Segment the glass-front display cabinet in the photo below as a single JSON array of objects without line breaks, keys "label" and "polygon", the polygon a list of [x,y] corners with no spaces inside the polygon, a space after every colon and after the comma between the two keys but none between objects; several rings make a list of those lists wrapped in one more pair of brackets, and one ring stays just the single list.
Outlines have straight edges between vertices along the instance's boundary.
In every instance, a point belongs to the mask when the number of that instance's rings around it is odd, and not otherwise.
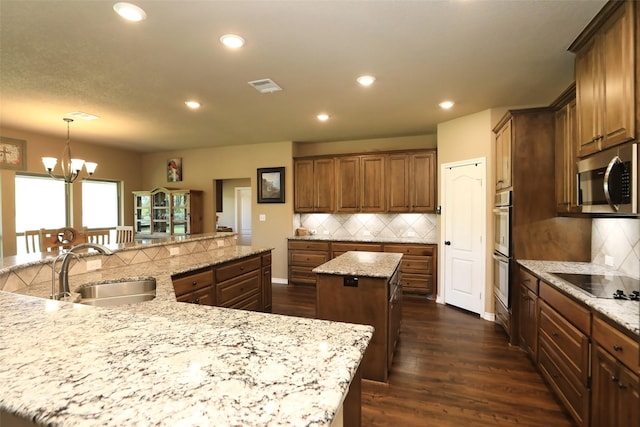
[{"label": "glass-front display cabinet", "polygon": [[202,233],[202,191],[195,190],[171,189],[161,187],[148,191],[134,191],[134,225],[136,234],[145,235],[181,235]]}]

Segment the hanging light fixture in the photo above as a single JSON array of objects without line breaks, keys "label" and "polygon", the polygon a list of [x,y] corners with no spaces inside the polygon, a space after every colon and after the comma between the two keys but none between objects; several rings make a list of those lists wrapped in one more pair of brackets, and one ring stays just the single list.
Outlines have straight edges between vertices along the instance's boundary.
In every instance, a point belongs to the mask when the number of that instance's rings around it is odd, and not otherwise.
[{"label": "hanging light fixture", "polygon": [[51,157],[43,157],[42,160],[47,173],[54,179],[63,179],[67,183],[73,183],[77,178],[84,165],[88,174],[92,176],[97,167],[97,163],[87,162],[81,159],[76,159],[72,158],[70,146],[70,133],[69,126],[73,119],[67,118],[62,118],[67,124],[67,138],[65,148],[63,152],[61,160],[62,176],[58,176],[54,175],[53,171],[59,159]]}]

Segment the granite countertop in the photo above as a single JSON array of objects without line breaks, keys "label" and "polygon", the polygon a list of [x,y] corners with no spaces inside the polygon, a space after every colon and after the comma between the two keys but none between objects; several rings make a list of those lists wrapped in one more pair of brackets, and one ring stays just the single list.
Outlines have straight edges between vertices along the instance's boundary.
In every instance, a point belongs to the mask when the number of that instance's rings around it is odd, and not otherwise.
[{"label": "granite countertop", "polygon": [[340,237],[328,235],[322,235],[314,234],[316,235],[298,236],[289,237],[288,240],[310,240],[344,242],[373,243],[394,243],[435,244],[439,243],[434,239],[424,239],[417,237],[385,237],[363,236],[352,236]]},{"label": "granite countertop", "polygon": [[575,298],[594,310],[602,314],[636,336],[640,336],[640,303],[636,301],[597,298],[590,295],[575,286],[551,273],[603,274],[616,275],[624,275],[619,272],[608,267],[590,263],[574,262],[523,260],[518,260],[518,263],[545,281]]},{"label": "granite countertop", "polygon": [[380,278],[389,278],[395,273],[402,258],[402,254],[396,253],[370,252],[360,251],[349,251],[313,269],[314,273],[320,274],[343,275]]},{"label": "granite countertop", "polygon": [[4,385],[0,398],[0,410],[46,425],[83,426],[162,425],[324,426],[330,424],[340,407],[373,332],[370,326],[350,324],[180,303],[176,302],[171,275],[246,256],[266,252],[268,248],[238,246],[117,268],[99,270],[71,277],[72,291],[85,284],[115,279],[152,277],[156,279],[157,296],[154,300],[126,306],[103,308],[39,298],[50,294],[51,283],[28,287],[19,294],[0,291],[0,321],[3,326],[0,335],[0,383]]}]

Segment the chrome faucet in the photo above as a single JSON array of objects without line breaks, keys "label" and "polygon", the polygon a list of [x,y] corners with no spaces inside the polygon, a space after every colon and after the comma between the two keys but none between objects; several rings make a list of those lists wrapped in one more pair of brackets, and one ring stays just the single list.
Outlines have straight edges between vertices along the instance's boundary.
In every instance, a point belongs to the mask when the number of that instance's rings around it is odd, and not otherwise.
[{"label": "chrome faucet", "polygon": [[[69,278],[68,271],[70,266],[70,262],[72,257],[78,258],[78,255],[74,253],[75,250],[87,248],[93,249],[100,253],[107,255],[114,254],[111,250],[104,246],[92,243],[82,243],[72,247],[67,251],[57,256],[53,263],[52,270],[52,299],[61,300],[68,298],[71,294],[69,286]],[[59,274],[59,285],[57,294],[55,291],[55,281],[56,265],[59,259],[62,259],[62,265]]]}]

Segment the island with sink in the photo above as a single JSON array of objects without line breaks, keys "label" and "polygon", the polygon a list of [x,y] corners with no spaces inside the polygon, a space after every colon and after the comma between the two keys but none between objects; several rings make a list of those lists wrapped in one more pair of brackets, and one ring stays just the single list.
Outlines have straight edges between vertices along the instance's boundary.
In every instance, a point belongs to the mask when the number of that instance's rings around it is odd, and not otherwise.
[{"label": "island with sink", "polygon": [[[53,258],[33,255],[4,260],[0,273],[0,314],[2,325],[0,355],[0,425],[98,425],[111,426],[134,425],[278,425],[301,426],[360,425],[360,363],[373,334],[373,328],[369,326],[277,315],[263,312],[181,303],[177,301],[174,280],[194,272],[210,271],[215,285],[215,269],[229,264],[240,265],[242,260],[270,256],[271,249],[236,245],[233,233],[216,233],[147,245],[115,247],[112,255],[81,253],[70,267],[70,302],[51,299]],[[81,290],[103,283],[132,283],[136,281],[155,283],[155,298],[133,304],[99,307],[71,302],[88,298]],[[247,296],[263,302],[263,295],[227,279],[231,286],[217,296],[211,287],[211,302],[217,305],[249,304]],[[91,270],[86,267],[99,260],[102,268]],[[215,299],[222,294],[228,299]]]}]

